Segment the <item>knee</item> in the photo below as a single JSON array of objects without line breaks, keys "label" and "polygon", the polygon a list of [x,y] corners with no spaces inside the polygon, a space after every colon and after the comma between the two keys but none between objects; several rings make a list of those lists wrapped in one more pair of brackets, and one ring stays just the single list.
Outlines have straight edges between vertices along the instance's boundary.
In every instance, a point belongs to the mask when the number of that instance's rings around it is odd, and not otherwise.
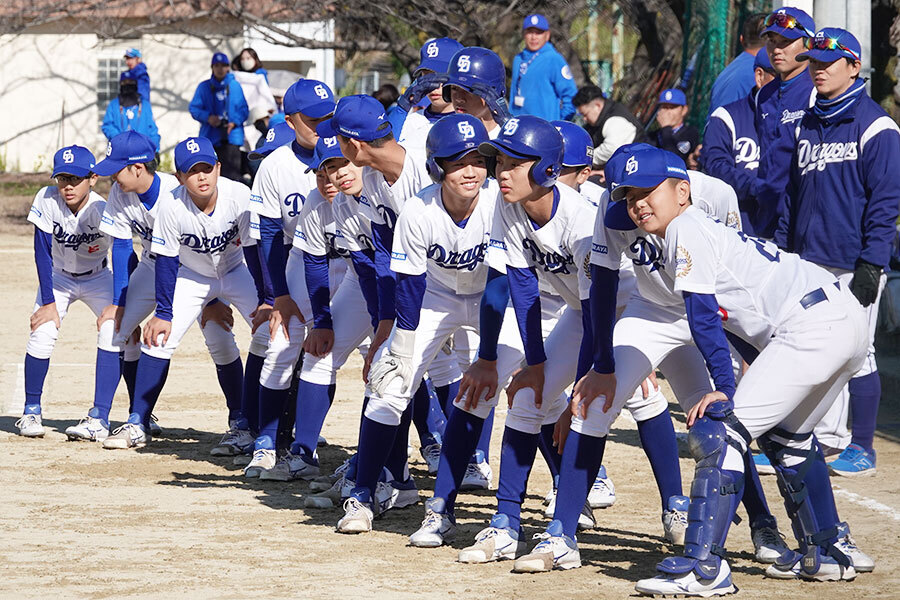
[{"label": "knee", "polygon": [[639,422],[648,420],[661,414],[668,409],[668,402],[660,387],[653,388],[651,383],[647,384],[651,386],[647,398],[644,398],[642,389],[638,387],[632,397],[626,401],[625,406],[630,412],[635,420]]},{"label": "knee", "polygon": [[115,343],[115,324],[113,320],[108,320],[103,322],[98,333],[98,340],[97,344],[99,349],[110,352],[117,352],[121,351],[121,346]]},{"label": "knee", "polygon": [[[517,392],[513,400],[513,404],[507,415],[506,425],[511,428],[524,433],[534,434],[539,432],[544,420],[545,414],[542,409],[535,406],[534,399],[534,391],[529,388],[523,388]],[[550,402],[551,400],[544,399],[545,402]]]},{"label": "knee", "polygon": [[51,356],[53,349],[58,338],[58,329],[54,323],[50,322],[43,324],[31,333],[26,350],[28,354],[36,358],[47,359]]},{"label": "knee", "polygon": [[400,424],[401,417],[407,406],[409,400],[395,396],[386,395],[385,397],[373,396],[370,397],[365,410],[365,417],[369,419],[385,425],[396,426]]},{"label": "knee", "polygon": [[487,418],[491,411],[498,405],[499,392],[497,392],[492,399],[485,399],[483,395],[477,406],[466,408],[465,409],[466,397],[460,398],[459,401],[454,402],[454,406],[458,409],[473,415],[483,420]]},{"label": "knee", "polygon": [[202,330],[209,353],[215,363],[219,365],[228,364],[239,358],[240,354],[235,341],[233,333],[224,329],[216,323],[207,323]]}]

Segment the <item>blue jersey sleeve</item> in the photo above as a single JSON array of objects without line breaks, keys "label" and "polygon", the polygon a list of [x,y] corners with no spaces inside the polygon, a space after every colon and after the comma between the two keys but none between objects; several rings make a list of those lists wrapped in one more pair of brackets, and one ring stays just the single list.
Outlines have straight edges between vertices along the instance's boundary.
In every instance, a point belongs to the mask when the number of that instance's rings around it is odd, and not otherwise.
[{"label": "blue jersey sleeve", "polygon": [[592,264],[590,268],[591,272],[590,311],[593,348],[591,354],[594,370],[599,373],[606,374],[615,373],[615,364],[613,348],[613,332],[616,319],[616,300],[619,278],[618,271]]},{"label": "blue jersey sleeve", "polygon": [[137,263],[137,258],[133,250],[133,245],[131,239],[126,239],[114,238],[112,246],[113,295],[113,304],[117,306],[125,306],[127,290],[130,276],[134,269]]},{"label": "blue jersey sleeve", "polygon": [[407,330],[414,330],[418,327],[423,300],[426,287],[426,275],[424,273],[418,275],[398,274],[397,279],[396,297],[397,311],[397,328]]},{"label": "blue jersey sleeve", "polygon": [[535,365],[547,361],[544,349],[541,324],[541,308],[537,275],[532,268],[518,268],[507,266],[510,294],[524,348],[527,365]]},{"label": "blue jersey sleeve", "polygon": [[274,303],[274,297],[270,282],[265,275],[266,271],[262,267],[260,253],[260,247],[258,244],[251,246],[244,246],[243,251],[246,263],[256,286],[258,303],[260,305],[266,304],[270,306]]},{"label": "blue jersey sleeve", "polygon": [[366,303],[368,311],[372,320],[373,329],[377,328],[378,318],[378,296],[373,254],[369,251],[351,251],[351,263],[358,277],[362,294]]},{"label": "blue jersey sleeve", "polygon": [[716,390],[726,395],[732,401],[736,386],[731,361],[731,356],[727,341],[718,310],[718,304],[713,294],[702,294],[690,292],[683,292],[688,322],[694,341],[704,358]]},{"label": "blue jersey sleeve", "polygon": [[498,353],[497,349],[499,336],[503,321],[506,308],[509,302],[510,295],[507,275],[489,267],[485,288],[480,305],[480,343],[478,355],[483,360],[496,361]]},{"label": "blue jersey sleeve", "polygon": [[330,307],[330,293],[328,259],[326,255],[317,255],[304,251],[303,255],[304,261],[304,272],[305,280],[314,318],[314,328],[321,329],[333,329],[333,322]]},{"label": "blue jersey sleeve", "polygon": [[581,300],[582,312],[582,323],[583,329],[582,338],[579,350],[575,382],[579,381],[588,371],[591,367],[593,359],[593,330],[590,300]]},{"label": "blue jersey sleeve", "polygon": [[155,315],[159,318],[168,321],[172,321],[172,303],[179,265],[178,257],[157,256],[155,267],[155,291],[157,307]]},{"label": "blue jersey sleeve", "polygon": [[272,218],[260,216],[260,237],[259,244],[262,250],[263,265],[272,284],[273,293],[275,297],[283,296],[289,294],[285,276],[286,258],[283,230],[283,221],[279,218]]},{"label": "blue jersey sleeve", "polygon": [[41,304],[44,305],[55,302],[55,296],[53,290],[53,263],[51,251],[51,247],[52,237],[50,233],[43,231],[35,226],[34,231],[34,244],[35,262],[38,275],[41,299]]},{"label": "blue jersey sleeve", "polygon": [[896,234],[895,226],[900,208],[900,169],[898,165],[900,154],[900,135],[891,129],[875,135],[866,143],[861,157],[867,200],[863,216],[861,259],[869,263],[883,268],[887,266],[890,260],[893,240]]},{"label": "blue jersey sleeve", "polygon": [[393,231],[386,225],[372,223],[374,254],[374,262],[378,294],[379,320],[393,320],[396,316],[395,296],[396,292],[396,274],[390,269],[391,251],[393,240]]}]

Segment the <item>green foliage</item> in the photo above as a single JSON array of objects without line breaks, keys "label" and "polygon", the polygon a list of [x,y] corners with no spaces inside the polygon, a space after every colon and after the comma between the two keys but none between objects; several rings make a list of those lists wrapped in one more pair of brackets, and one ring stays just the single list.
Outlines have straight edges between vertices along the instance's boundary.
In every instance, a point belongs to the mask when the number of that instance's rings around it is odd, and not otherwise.
[{"label": "green foliage", "polygon": [[167,152],[159,154],[159,160],[158,171],[166,173],[174,173],[175,171],[174,157],[172,152]]}]

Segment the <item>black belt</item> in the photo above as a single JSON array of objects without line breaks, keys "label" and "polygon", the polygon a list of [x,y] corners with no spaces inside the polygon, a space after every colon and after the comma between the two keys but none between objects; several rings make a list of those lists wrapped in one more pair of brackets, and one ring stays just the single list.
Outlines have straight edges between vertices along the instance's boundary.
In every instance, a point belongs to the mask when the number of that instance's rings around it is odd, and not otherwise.
[{"label": "black belt", "polygon": [[[823,301],[829,300],[823,288],[819,288],[811,292],[810,292],[800,299],[800,304],[804,309],[808,309],[813,306]],[[840,284],[836,281],[834,284],[836,288],[840,289]]]},{"label": "black belt", "polygon": [[96,269],[94,269],[79,273],[74,273],[63,270],[63,272],[70,276],[75,277],[80,277],[90,275],[98,272],[103,269],[107,268],[107,260],[108,259],[104,258],[100,267]]}]

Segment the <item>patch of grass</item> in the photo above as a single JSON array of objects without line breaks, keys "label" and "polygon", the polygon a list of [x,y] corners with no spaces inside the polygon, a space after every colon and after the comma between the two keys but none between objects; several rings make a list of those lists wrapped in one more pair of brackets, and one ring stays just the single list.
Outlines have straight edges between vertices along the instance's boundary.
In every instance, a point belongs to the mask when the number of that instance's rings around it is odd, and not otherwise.
[{"label": "patch of grass", "polygon": [[31,181],[0,181],[0,197],[13,196],[33,196],[43,187],[49,183],[47,182],[38,183]]}]

